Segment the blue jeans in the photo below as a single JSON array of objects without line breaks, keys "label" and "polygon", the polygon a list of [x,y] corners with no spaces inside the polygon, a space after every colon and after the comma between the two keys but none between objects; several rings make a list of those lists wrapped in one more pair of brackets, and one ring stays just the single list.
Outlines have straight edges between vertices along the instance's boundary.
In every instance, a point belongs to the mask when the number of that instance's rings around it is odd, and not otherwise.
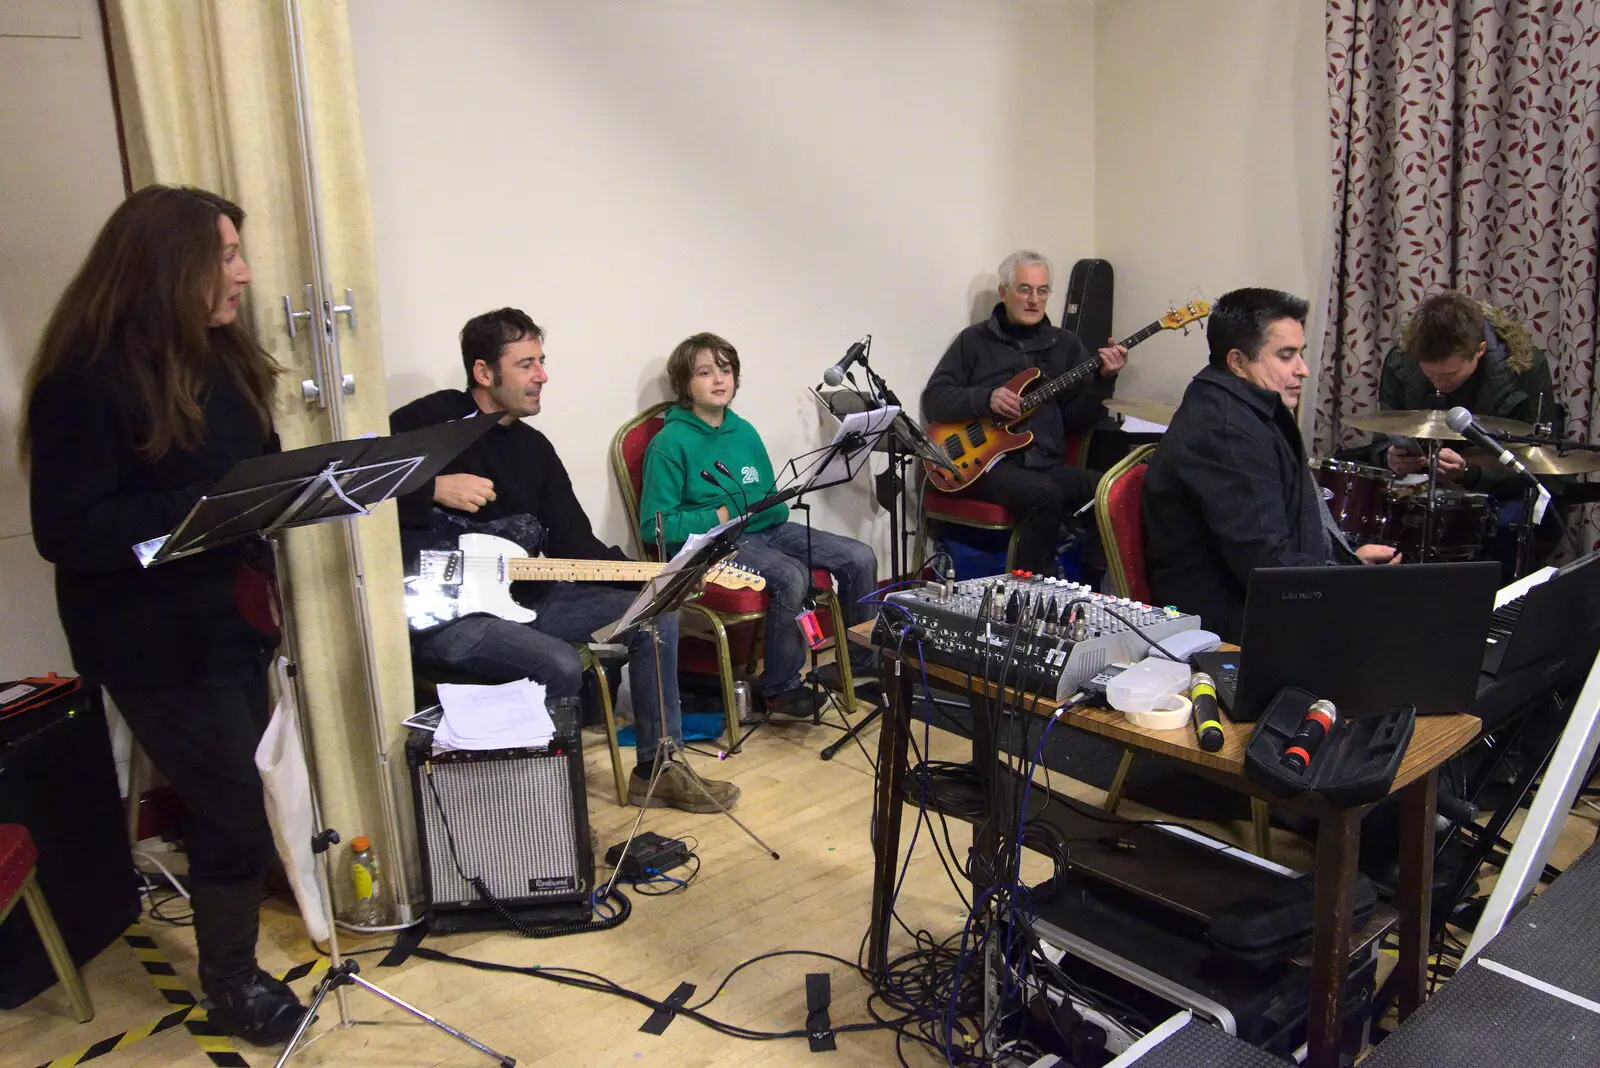
[{"label": "blue jeans", "polygon": [[[764,667],[757,685],[769,697],[799,685],[808,647],[796,619],[811,584],[807,568],[807,529],[800,523],[788,523],[742,536],[735,561],[762,574],[771,602],[765,625]],[[858,540],[813,528],[811,535],[811,557],[814,565],[833,574],[847,626],[868,620],[876,613],[874,608],[857,602],[876,590],[877,560],[871,548]]]},{"label": "blue jeans", "polygon": [[[532,623],[521,624],[482,614],[464,618],[413,638],[413,652],[419,666],[467,674],[493,684],[529,678],[544,685],[548,697],[577,697],[580,693],[584,672],[572,643],[589,641],[594,631],[618,620],[636,596],[628,590],[592,584],[558,583],[551,587]],[[653,761],[660,737],[655,651],[647,633],[636,629],[625,636],[634,706],[638,761],[643,764]],[[678,621],[675,613],[659,619],[667,730],[676,742],[683,742],[678,684]]]}]

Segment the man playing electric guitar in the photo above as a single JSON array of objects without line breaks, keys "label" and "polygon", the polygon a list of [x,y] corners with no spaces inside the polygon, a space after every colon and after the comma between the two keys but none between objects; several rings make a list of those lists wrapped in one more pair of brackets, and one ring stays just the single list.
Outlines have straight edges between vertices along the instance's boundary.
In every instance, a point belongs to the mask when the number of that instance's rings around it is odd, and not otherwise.
[{"label": "man playing electric guitar", "polygon": [[[409,557],[419,544],[431,549],[441,527],[436,510],[478,521],[496,521],[531,553],[542,547],[526,543],[541,536],[548,555],[576,559],[627,559],[620,549],[600,542],[577,499],[567,473],[548,438],[521,420],[540,413],[542,387],[547,381],[542,330],[520,310],[504,308],[469,319],[459,335],[468,389],[438,391],[394,411],[389,419],[394,433],[483,413],[500,413],[500,423],[444,468],[432,485],[398,500],[402,537]],[[463,672],[488,684],[530,678],[543,684],[550,696],[578,696],[583,675],[573,643],[587,641],[594,631],[619,619],[635,597],[631,590],[602,585],[556,582],[521,584],[531,588],[518,598],[538,612],[532,623],[519,623],[486,614],[469,615],[413,635],[413,654],[420,667]],[[638,764],[630,781],[630,802],[643,803],[660,738],[655,656],[649,636],[635,630],[627,639],[636,723]],[[660,656],[667,729],[682,742],[677,673],[678,632],[676,615],[660,620]],[[696,812],[716,811],[695,786],[669,763],[651,802]],[[727,809],[735,804],[740,789],[732,783],[704,780],[712,795]]]},{"label": "man playing electric guitar", "polygon": [[1021,396],[1005,386],[1020,371],[1039,368],[1038,382],[1048,381],[1089,360],[1099,359],[1100,369],[1086,387],[1035,409],[1024,428],[1035,436],[1031,447],[1006,455],[962,493],[967,496],[997,504],[1021,518],[1014,566],[1050,575],[1056,570],[1055,550],[1061,522],[1092,497],[1101,474],[1064,465],[1066,436],[1088,429],[1105,413],[1100,401],[1112,394],[1116,375],[1127,361],[1127,349],[1115,343],[1092,354],[1076,336],[1051,324],[1044,310],[1051,291],[1052,270],[1048,259],[1033,251],[1018,251],[1005,258],[1000,267],[1000,299],[989,319],[964,329],[951,344],[931,376],[921,398],[923,418],[931,423],[989,417],[1012,420],[1022,415]]}]

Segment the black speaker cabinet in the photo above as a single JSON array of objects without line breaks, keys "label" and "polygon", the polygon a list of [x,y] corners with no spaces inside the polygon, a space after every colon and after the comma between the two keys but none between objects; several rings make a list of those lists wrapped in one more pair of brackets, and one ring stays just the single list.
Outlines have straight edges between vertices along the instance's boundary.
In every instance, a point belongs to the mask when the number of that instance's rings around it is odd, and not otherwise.
[{"label": "black speaker cabinet", "polygon": [[407,744],[427,906],[430,912],[493,908],[470,881],[480,877],[493,897],[509,908],[588,901],[593,886],[594,858],[589,832],[578,710],[576,701],[550,703],[558,734],[543,748],[432,751],[432,731],[412,728]]},{"label": "black speaker cabinet", "polygon": [[[52,687],[27,682],[0,684],[0,822],[21,824],[29,831],[38,849],[38,882],[74,961],[81,966],[113,942],[139,915],[140,903],[105,714],[98,691],[69,678]],[[0,1010],[18,1007],[57,982],[26,909],[18,906],[0,927]],[[30,706],[15,715],[8,710]]]}]

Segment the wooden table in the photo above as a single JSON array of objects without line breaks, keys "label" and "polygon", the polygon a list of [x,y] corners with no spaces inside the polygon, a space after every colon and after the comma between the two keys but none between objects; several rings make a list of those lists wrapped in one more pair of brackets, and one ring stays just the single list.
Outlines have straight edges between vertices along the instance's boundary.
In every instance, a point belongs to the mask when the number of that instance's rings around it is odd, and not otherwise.
[{"label": "wooden table", "polygon": [[[1244,775],[1244,754],[1254,724],[1224,721],[1224,745],[1212,754],[1198,748],[1192,726],[1166,732],[1131,727],[1116,710],[1085,706],[1064,713],[1061,724],[1178,761],[1186,768],[1232,789],[1312,817],[1317,823],[1313,948],[1308,1011],[1308,1068],[1336,1068],[1339,1062],[1340,998],[1350,951],[1360,820],[1370,807],[1336,809],[1315,799],[1282,800],[1263,791]],[[1462,714],[1419,717],[1392,787],[1400,815],[1400,876],[1396,906],[1400,914],[1399,1011],[1402,1020],[1421,1005],[1425,995],[1438,768],[1472,742],[1482,727],[1477,717]],[[910,713],[921,670],[915,657],[900,659],[885,649],[885,685],[890,702],[879,743],[879,788],[875,803],[875,873],[868,953],[868,966],[880,975],[886,971],[893,890],[896,878]],[[968,673],[927,663],[928,677],[967,694],[975,702],[998,696],[998,687],[968,677]],[[995,751],[985,717],[974,707],[973,762],[980,770],[993,766]],[[1027,713],[1045,718],[1057,713],[1059,702],[1027,697]],[[851,628],[850,640],[870,646],[871,623]]]}]

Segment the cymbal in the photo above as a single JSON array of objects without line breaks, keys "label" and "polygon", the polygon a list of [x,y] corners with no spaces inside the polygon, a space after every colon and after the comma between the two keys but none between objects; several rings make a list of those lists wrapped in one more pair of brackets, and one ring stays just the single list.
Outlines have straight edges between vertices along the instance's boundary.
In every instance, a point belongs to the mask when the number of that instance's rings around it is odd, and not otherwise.
[{"label": "cymbal", "polygon": [[[1518,457],[1526,468],[1535,475],[1560,475],[1579,474],[1600,471],[1600,452],[1578,451],[1562,454],[1555,447],[1524,444],[1513,444],[1508,446],[1511,452]],[[1476,447],[1463,451],[1464,460],[1487,467],[1498,466],[1495,455],[1486,449]]]},{"label": "cymbal", "polygon": [[[1347,426],[1359,430],[1396,436],[1436,440],[1466,440],[1462,435],[1450,429],[1446,422],[1446,412],[1433,410],[1397,410],[1371,412],[1344,420]],[[1487,430],[1499,433],[1530,434],[1533,429],[1531,425],[1497,417],[1476,416],[1476,421]]]},{"label": "cymbal", "polygon": [[1175,414],[1176,406],[1150,399],[1130,399],[1111,397],[1103,401],[1104,407],[1110,411],[1164,426],[1170,425]]}]

